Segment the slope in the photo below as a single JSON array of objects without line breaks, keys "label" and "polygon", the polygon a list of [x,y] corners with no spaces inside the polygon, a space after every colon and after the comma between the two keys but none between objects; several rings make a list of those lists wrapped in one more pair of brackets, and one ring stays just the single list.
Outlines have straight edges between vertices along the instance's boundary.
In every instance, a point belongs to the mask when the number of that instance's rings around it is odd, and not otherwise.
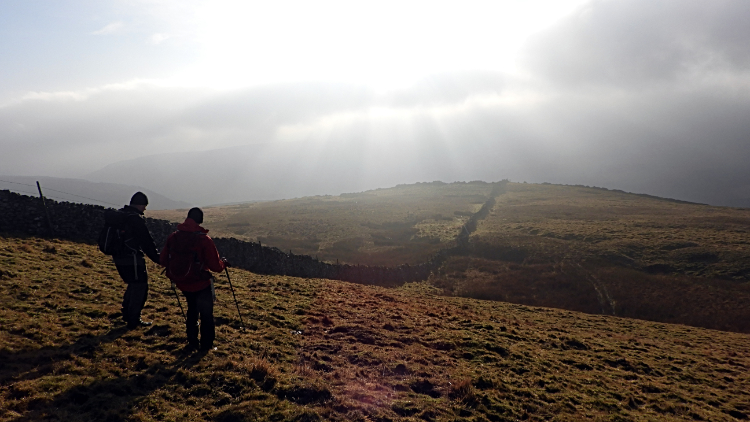
[{"label": "slope", "polygon": [[[207,209],[207,226],[220,235],[254,239],[283,250],[312,255],[326,261],[389,266],[430,262],[443,266],[428,280],[446,294],[642,319],[750,333],[750,240],[750,210],[710,206],[592,187],[500,182],[421,183],[334,197],[314,197]],[[152,216],[182,221],[185,211],[155,211]],[[477,212],[484,206],[488,213]]]},{"label": "slope", "polygon": [[389,289],[326,280],[257,275],[236,269],[230,273],[248,330],[242,332],[225,279],[217,283],[218,350],[207,355],[183,353],[184,327],[174,296],[154,267],[150,299],[144,313],[156,323],[147,330],[125,331],[118,320],[119,302],[123,287],[111,263],[91,246],[62,241],[0,236],[0,322],[0,419],[6,421],[51,420],[214,420],[218,421],[289,420],[391,421],[402,420],[701,420],[724,421],[747,418],[750,408],[750,339],[745,335],[519,305],[442,296],[425,282]]},{"label": "slope", "polygon": [[504,194],[497,197],[495,206],[471,236],[469,246],[447,260],[440,272],[431,279],[432,283],[455,295],[638,318],[744,332],[750,331],[750,309],[746,306],[750,298],[750,210],[708,206],[591,187],[508,183]]},{"label": "slope", "polygon": [[[407,185],[336,196],[320,196],[206,208],[204,225],[216,235],[260,242],[286,251],[318,257],[324,261],[356,264],[397,266],[403,264],[416,264],[425,262],[440,250],[450,247],[469,219],[492,196],[492,192],[503,184],[479,182],[455,183],[430,182]],[[147,213],[150,217],[182,222],[187,214],[183,211],[157,211]]]}]

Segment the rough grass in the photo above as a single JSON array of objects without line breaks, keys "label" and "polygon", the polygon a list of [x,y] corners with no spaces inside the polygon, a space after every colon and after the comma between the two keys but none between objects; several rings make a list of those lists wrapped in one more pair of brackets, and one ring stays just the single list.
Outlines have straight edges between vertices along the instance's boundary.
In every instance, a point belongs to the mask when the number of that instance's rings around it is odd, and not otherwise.
[{"label": "rough grass", "polygon": [[677,274],[708,278],[721,278],[742,281],[750,280],[750,209],[741,209],[684,203],[602,189],[569,186],[517,184],[511,183],[506,186],[506,193],[498,197],[494,208],[488,217],[481,222],[475,234],[476,241],[499,246],[527,242],[539,243],[541,250],[536,250],[533,245],[523,245],[526,253],[539,255],[546,260],[567,258],[594,259],[618,265],[642,269],[652,273]]},{"label": "rough grass", "polygon": [[[482,182],[448,184],[440,182],[399,185],[398,187],[335,196],[319,196],[276,201],[205,208],[205,225],[215,235],[255,241],[297,254],[316,256],[323,261],[357,264],[394,266],[424,262],[439,250],[451,245],[471,215],[477,211],[487,199],[494,185]],[[182,222],[186,215],[186,210],[172,211],[148,211],[147,216]]]},{"label": "rough grass", "polygon": [[[440,250],[452,250],[443,267],[430,278],[431,283],[452,295],[636,318],[750,333],[750,232],[750,210],[707,206],[589,187],[508,183],[489,214],[480,221],[465,247],[455,248],[457,238],[472,213],[477,211],[490,193],[492,185],[481,183],[428,184],[408,185],[334,197],[319,197],[212,208],[207,211],[207,225],[224,234],[245,235],[281,249],[315,256],[330,262],[388,265],[423,263]],[[163,216],[184,218],[185,210],[176,213],[162,210]]]},{"label": "rough grass", "polygon": [[337,421],[458,420],[481,421],[542,420],[573,421],[744,420],[750,412],[750,338],[746,335],[505,303],[441,296],[439,290],[424,283],[389,289],[333,281],[261,276],[238,270],[230,271],[247,329],[243,332],[225,279],[217,284],[217,351],[204,355],[184,352],[184,324],[175,300],[166,282],[153,267],[150,299],[143,318],[155,320],[153,327],[126,332],[118,319],[120,298],[124,288],[113,266],[92,246],[30,238],[0,237],[0,421],[58,420],[73,421],[96,420]]},{"label": "rough grass", "polygon": [[472,235],[468,247],[449,259],[431,281],[447,293],[462,296],[560,308],[592,313],[614,315],[750,333],[750,230],[750,210],[692,204],[603,189],[572,186],[520,184],[509,183],[504,194],[498,196],[494,207]]}]

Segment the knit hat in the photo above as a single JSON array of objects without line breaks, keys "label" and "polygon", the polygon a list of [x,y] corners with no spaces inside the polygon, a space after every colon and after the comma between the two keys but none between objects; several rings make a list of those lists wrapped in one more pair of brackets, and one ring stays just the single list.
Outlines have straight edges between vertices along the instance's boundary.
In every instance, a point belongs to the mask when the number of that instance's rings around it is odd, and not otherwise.
[{"label": "knit hat", "polygon": [[193,220],[198,224],[202,224],[203,220],[203,212],[200,208],[196,207],[195,207],[191,209],[190,209],[187,217],[192,219]]},{"label": "knit hat", "polygon": [[137,192],[132,196],[130,201],[130,205],[148,205],[148,200],[147,196],[143,193],[139,191],[140,192]]}]

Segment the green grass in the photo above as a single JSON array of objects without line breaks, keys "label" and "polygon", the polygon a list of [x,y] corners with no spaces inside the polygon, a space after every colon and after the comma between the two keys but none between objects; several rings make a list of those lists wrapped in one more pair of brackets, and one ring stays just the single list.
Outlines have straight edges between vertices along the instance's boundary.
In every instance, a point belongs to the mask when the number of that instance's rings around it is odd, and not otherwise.
[{"label": "green grass", "polygon": [[92,246],[32,238],[0,237],[0,365],[0,421],[52,420],[193,420],[242,421],[263,420],[414,421],[593,420],[610,421],[695,420],[728,421],[750,415],[750,337],[741,334],[546,308],[446,296],[428,283],[408,284],[395,290],[328,280],[256,275],[242,270],[230,270],[247,329],[242,332],[226,279],[217,284],[217,351],[205,355],[184,353],[184,324],[168,284],[152,266],[151,294],[143,318],[156,321],[151,328],[126,332],[118,319],[123,285],[111,263]]}]

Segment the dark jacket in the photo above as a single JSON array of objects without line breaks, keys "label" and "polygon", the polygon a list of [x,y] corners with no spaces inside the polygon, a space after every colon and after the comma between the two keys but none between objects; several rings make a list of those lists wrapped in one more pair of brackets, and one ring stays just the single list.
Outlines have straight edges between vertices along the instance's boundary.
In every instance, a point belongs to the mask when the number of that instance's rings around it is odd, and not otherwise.
[{"label": "dark jacket", "polygon": [[138,265],[139,261],[145,263],[143,260],[144,254],[150,258],[155,263],[159,263],[159,255],[153,239],[145,224],[145,219],[141,211],[131,206],[125,205],[120,211],[127,214],[127,218],[128,234],[129,238],[125,243],[132,252],[126,254],[113,256],[116,265]]},{"label": "dark jacket", "polygon": [[174,246],[179,243],[190,245],[190,250],[195,254],[196,260],[200,263],[199,268],[195,271],[191,272],[185,280],[174,281],[178,288],[185,292],[197,292],[210,286],[212,276],[209,271],[219,272],[224,270],[225,266],[219,255],[213,240],[207,235],[208,230],[203,228],[190,218],[187,218],[184,223],[177,226],[178,230],[170,235],[167,240],[166,244],[160,255],[161,260],[160,264],[167,267],[167,274],[169,277],[169,267],[170,253],[177,248]]}]

